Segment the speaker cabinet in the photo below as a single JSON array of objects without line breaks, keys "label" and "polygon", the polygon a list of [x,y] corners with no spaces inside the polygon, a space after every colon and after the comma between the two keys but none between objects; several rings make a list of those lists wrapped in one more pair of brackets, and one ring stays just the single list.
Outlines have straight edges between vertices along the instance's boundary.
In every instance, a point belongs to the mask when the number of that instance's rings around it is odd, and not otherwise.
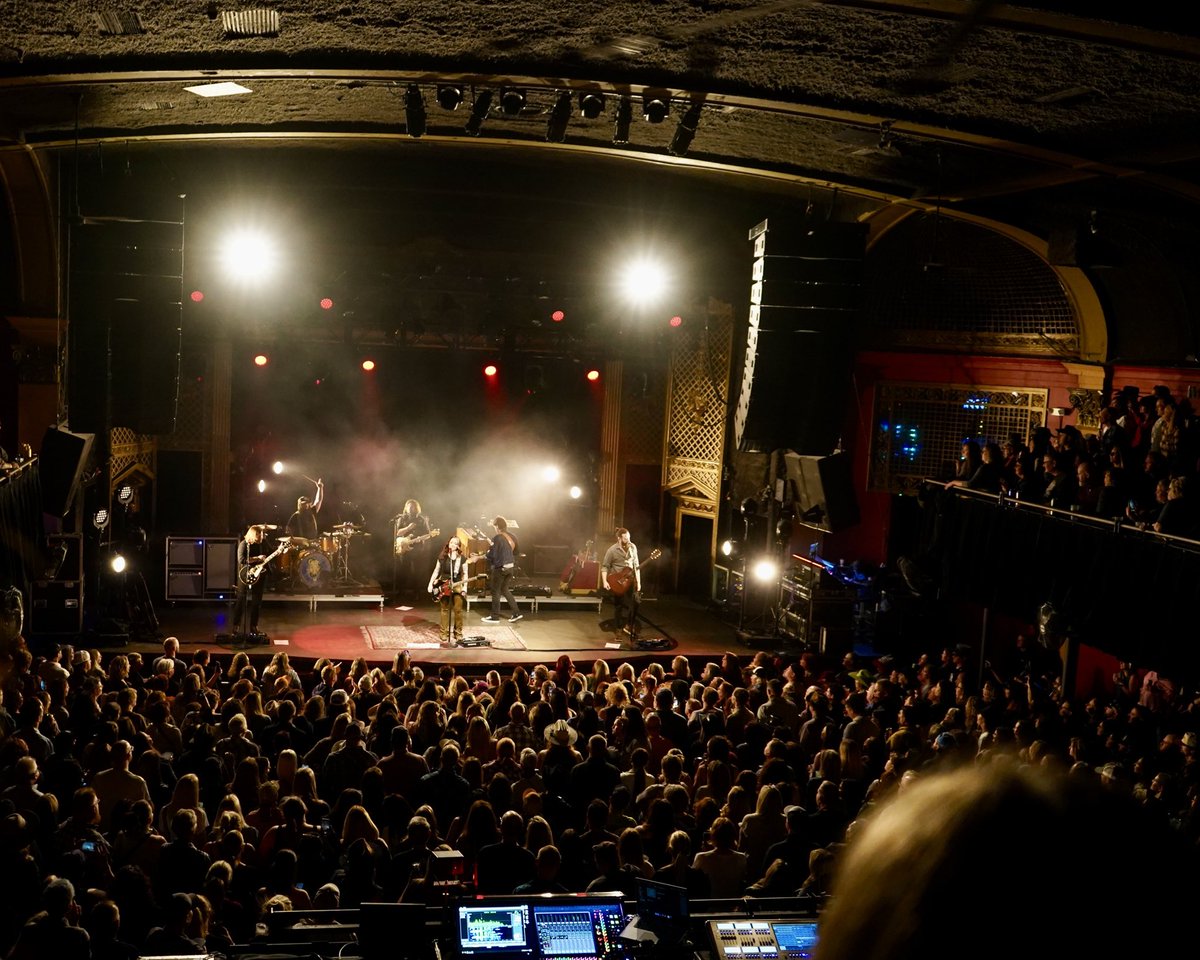
[{"label": "speaker cabinet", "polygon": [[64,429],[49,428],[43,436],[39,458],[39,469],[43,500],[43,512],[63,518],[69,511],[77,492],[82,474],[90,455],[94,439],[94,433],[73,433]]},{"label": "speaker cabinet", "polygon": [[236,566],[237,538],[167,537],[165,573],[166,585],[166,600],[223,600],[232,597],[236,584]]},{"label": "speaker cabinet", "polygon": [[824,457],[807,456],[789,452],[784,457],[788,477],[796,503],[796,514],[803,522],[833,532],[856,525],[861,518],[853,485],[852,464],[849,455],[840,453]]}]

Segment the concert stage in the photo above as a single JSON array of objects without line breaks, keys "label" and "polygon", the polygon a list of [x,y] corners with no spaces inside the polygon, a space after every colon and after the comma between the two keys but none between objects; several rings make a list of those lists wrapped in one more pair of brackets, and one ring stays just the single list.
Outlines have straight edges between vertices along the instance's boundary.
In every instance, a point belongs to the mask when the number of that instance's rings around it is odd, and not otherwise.
[{"label": "concert stage", "polygon": [[[345,661],[361,656],[374,664],[390,663],[399,649],[409,649],[415,663],[492,666],[498,664],[551,662],[563,652],[577,661],[608,660],[685,655],[701,661],[718,660],[726,649],[751,655],[754,651],[738,644],[734,623],[724,621],[706,605],[677,598],[643,599],[641,641],[662,638],[661,648],[640,648],[628,636],[605,628],[612,608],[607,603],[598,614],[596,600],[552,595],[534,598],[518,598],[524,619],[510,625],[506,605],[502,604],[500,624],[484,624],[480,619],[491,611],[488,600],[473,596],[464,631],[466,638],[483,637],[490,645],[472,646],[441,645],[438,635],[438,608],[428,600],[409,605],[377,595],[275,596],[263,606],[258,628],[268,636],[268,642],[238,648],[263,657],[279,650],[300,658],[329,657]],[[160,634],[178,636],[185,653],[203,646],[220,652],[236,647],[229,637],[229,605],[206,603],[170,604],[158,610]],[[797,651],[790,638],[779,637],[777,649]],[[157,650],[156,644],[132,643],[130,649]]]}]

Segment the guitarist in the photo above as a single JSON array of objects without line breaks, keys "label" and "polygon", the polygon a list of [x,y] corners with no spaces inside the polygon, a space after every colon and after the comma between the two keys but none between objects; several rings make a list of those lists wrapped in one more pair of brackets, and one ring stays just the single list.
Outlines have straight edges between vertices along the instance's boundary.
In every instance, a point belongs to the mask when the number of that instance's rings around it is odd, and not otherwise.
[{"label": "guitarist", "polygon": [[506,600],[510,611],[509,623],[514,623],[523,619],[513,593],[511,582],[515,572],[516,563],[517,541],[508,531],[508,522],[503,516],[497,516],[491,521],[496,533],[486,555],[490,570],[491,614],[480,619],[485,623],[500,623],[500,600],[502,595]]},{"label": "guitarist", "polygon": [[[232,625],[235,632],[253,634],[257,633],[259,614],[267,577],[263,575],[258,576],[251,585],[247,583],[248,572],[263,560],[262,547],[263,529],[256,525],[251,525],[238,544],[237,556],[238,573],[232,619]],[[249,611],[248,631],[246,622],[247,604]]]},{"label": "guitarist", "polygon": [[[604,587],[613,593],[615,623],[626,633],[632,637],[636,636],[641,587],[640,566],[636,545],[631,542],[629,530],[620,526],[615,532],[617,540],[606,552],[602,564],[602,575]],[[621,571],[631,571],[633,580],[628,589],[621,593],[614,591],[610,583],[610,578],[615,579]]]},{"label": "guitarist", "polygon": [[[423,543],[397,558],[396,563],[396,591],[402,596],[416,596],[420,588],[420,577],[428,561],[429,553],[426,549],[427,545]],[[403,510],[394,520],[394,534],[396,538],[411,538],[425,536],[430,533],[431,527],[429,520],[422,512],[420,503],[415,499],[407,499]]]},{"label": "guitarist", "polygon": [[453,640],[461,640],[463,635],[463,617],[468,576],[468,562],[461,549],[461,540],[457,536],[451,537],[440,553],[432,571],[427,588],[440,606],[440,635],[443,642],[451,640],[451,613],[453,616]]}]

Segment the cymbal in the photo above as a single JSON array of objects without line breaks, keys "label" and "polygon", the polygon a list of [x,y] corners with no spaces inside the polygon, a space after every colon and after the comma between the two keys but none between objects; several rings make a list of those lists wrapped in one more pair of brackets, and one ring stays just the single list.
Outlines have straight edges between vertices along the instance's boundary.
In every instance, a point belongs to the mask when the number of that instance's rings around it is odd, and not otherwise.
[{"label": "cymbal", "polygon": [[335,529],[358,531],[362,529],[361,526],[352,522],[343,522],[334,526]]},{"label": "cymbal", "polygon": [[256,529],[262,531],[271,530],[275,530],[279,528],[277,524],[269,524],[262,523],[250,525],[250,529]]},{"label": "cymbal", "polygon": [[312,542],[307,538],[296,536],[287,536],[289,537],[281,538],[288,541],[291,546],[307,546]]}]

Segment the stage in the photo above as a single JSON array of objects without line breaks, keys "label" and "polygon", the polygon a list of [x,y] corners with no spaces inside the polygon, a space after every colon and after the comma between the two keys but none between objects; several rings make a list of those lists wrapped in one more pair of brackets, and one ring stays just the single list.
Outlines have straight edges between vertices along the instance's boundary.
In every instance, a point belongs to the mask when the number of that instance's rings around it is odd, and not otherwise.
[{"label": "stage", "polygon": [[[563,652],[579,662],[685,655],[696,661],[718,660],[726,649],[752,656],[756,649],[800,651],[794,641],[783,635],[753,649],[739,644],[735,622],[727,622],[710,605],[677,598],[643,598],[640,641],[662,640],[662,647],[640,647],[625,634],[607,628],[612,605],[606,603],[600,613],[597,598],[559,596],[518,597],[523,619],[510,625],[507,607],[502,603],[500,624],[485,624],[480,619],[491,611],[488,600],[473,596],[463,630],[468,639],[482,637],[489,645],[473,646],[442,645],[439,639],[438,609],[430,600],[406,604],[375,592],[356,595],[269,596],[262,609],[258,627],[268,641],[247,646],[229,637],[229,605],[212,602],[172,602],[157,609],[160,636],[178,636],[185,654],[203,646],[219,652],[243,648],[258,658],[281,650],[303,660],[324,657],[345,661],[361,656],[373,664],[389,664],[400,649],[408,649],[414,661],[423,665],[446,663],[473,665],[552,663]],[[158,643],[130,642],[128,649],[157,651]]]}]

